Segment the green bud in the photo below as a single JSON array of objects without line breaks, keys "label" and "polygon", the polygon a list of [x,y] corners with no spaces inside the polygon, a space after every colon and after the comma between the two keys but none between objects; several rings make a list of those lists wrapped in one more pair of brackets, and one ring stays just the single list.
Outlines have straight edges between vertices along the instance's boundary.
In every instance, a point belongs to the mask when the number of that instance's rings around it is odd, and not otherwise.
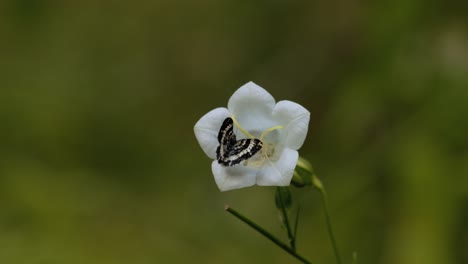
[{"label": "green bud", "polygon": [[305,159],[301,157],[299,157],[293,176],[292,181],[291,183],[296,187],[303,187],[307,186],[312,185],[312,177],[315,176],[312,165]]},{"label": "green bud", "polygon": [[310,162],[304,158],[303,157],[299,157],[297,164],[297,166],[304,168],[306,170],[311,172],[312,174],[313,172],[313,168]]},{"label": "green bud", "polygon": [[319,190],[323,190],[323,185],[319,178],[317,176],[313,175],[312,179],[312,183],[315,188]]}]

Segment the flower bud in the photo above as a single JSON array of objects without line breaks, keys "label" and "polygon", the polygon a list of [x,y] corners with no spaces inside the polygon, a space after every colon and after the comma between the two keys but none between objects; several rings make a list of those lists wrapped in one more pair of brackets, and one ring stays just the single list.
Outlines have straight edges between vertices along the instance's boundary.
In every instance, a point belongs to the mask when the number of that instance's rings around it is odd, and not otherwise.
[{"label": "flower bud", "polygon": [[295,170],[293,175],[292,182],[291,182],[294,186],[299,188],[311,185],[313,184],[312,179],[315,175],[313,169],[313,168],[309,161],[308,161],[302,157],[299,157]]}]

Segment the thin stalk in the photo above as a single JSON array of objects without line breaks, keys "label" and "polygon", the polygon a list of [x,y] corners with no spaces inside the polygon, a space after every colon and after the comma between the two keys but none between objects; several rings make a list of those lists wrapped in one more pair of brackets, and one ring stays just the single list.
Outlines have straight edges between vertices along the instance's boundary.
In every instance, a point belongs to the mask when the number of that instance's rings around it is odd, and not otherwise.
[{"label": "thin stalk", "polygon": [[290,242],[291,248],[294,251],[296,251],[295,242],[295,238],[291,229],[287,212],[285,204],[283,199],[281,190],[279,188],[281,187],[278,187],[278,194],[280,199],[281,210],[283,217],[285,226],[286,226],[288,238],[289,242]]},{"label": "thin stalk", "polygon": [[226,204],[225,209],[225,210],[230,213],[237,218],[251,227],[271,241],[278,246],[297,259],[301,261],[305,264],[311,264],[311,262],[306,259],[305,258],[294,251],[284,243],[267,231],[255,223],[227,205]]},{"label": "thin stalk", "polygon": [[338,249],[333,232],[332,227],[331,221],[328,208],[327,195],[327,194],[323,185],[319,178],[314,174],[312,176],[312,183],[315,188],[319,191],[322,197],[322,201],[326,218],[327,227],[331,242],[332,246],[335,256],[337,264],[341,264],[341,259],[339,254]]},{"label": "thin stalk", "polygon": [[299,208],[298,206],[296,216],[295,222],[293,235],[296,241],[297,238],[297,232],[299,219],[300,213],[300,208],[301,208],[299,204]]},{"label": "thin stalk", "polygon": [[339,254],[338,249],[332,228],[331,219],[329,213],[327,198],[327,194],[324,188],[323,187],[319,189],[321,194],[322,194],[322,201],[326,218],[327,227],[330,238],[330,239],[335,256],[337,264],[341,264],[341,259]]}]

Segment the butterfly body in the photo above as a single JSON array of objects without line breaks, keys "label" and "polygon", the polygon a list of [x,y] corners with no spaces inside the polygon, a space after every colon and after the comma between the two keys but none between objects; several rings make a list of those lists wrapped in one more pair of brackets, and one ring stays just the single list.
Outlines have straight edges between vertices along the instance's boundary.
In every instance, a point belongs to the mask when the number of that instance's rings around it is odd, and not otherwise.
[{"label": "butterfly body", "polygon": [[253,156],[262,149],[263,145],[262,141],[256,138],[250,139],[243,139],[237,140],[235,135],[233,131],[234,124],[232,119],[229,117],[224,120],[222,125],[218,134],[218,141],[220,145],[218,146],[216,151],[218,163],[224,166],[233,166],[238,164],[248,159]]}]

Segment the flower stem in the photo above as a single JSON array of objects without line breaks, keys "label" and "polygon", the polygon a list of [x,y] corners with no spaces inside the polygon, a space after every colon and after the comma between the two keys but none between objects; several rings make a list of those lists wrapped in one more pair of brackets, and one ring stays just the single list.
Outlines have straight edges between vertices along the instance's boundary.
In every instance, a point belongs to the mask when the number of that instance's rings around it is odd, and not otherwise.
[{"label": "flower stem", "polygon": [[295,223],[293,235],[296,241],[297,237],[297,232],[299,220],[300,212],[300,210],[301,208],[299,204],[299,208],[298,206],[295,220]]},{"label": "flower stem", "polygon": [[285,203],[284,204],[284,199],[282,193],[283,192],[279,189],[282,187],[276,187],[278,188],[277,192],[278,192],[281,208],[281,212],[283,217],[285,228],[286,226],[288,238],[291,246],[292,251],[296,251],[295,243],[295,239],[291,229]]},{"label": "flower stem", "polygon": [[318,189],[321,194],[322,198],[322,201],[326,218],[327,227],[330,238],[330,239],[335,256],[337,264],[341,264],[341,259],[339,254],[338,249],[333,232],[332,228],[331,219],[329,213],[327,198],[327,194],[325,189],[321,181],[314,174],[312,177],[312,182],[315,188]]},{"label": "flower stem", "polygon": [[302,256],[297,253],[289,247],[284,243],[267,231],[255,223],[238,212],[230,207],[229,205],[225,205],[225,210],[233,215],[251,227],[271,241],[278,246],[305,264],[311,264],[311,262],[306,259]]}]

